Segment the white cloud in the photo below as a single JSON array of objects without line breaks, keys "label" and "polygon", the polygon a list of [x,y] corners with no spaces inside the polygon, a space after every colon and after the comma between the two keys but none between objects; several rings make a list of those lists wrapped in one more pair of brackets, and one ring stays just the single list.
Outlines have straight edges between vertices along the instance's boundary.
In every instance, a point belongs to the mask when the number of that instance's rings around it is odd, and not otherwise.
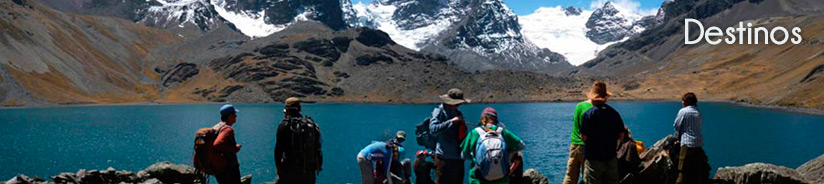
[{"label": "white cloud", "polygon": [[658,10],[658,8],[651,8],[647,9],[641,8],[641,6],[640,2],[633,0],[595,0],[590,3],[590,10],[594,10],[601,7],[608,1],[613,1],[611,2],[619,7],[627,10],[631,12],[628,13],[637,14],[643,16],[652,15],[656,14]]}]

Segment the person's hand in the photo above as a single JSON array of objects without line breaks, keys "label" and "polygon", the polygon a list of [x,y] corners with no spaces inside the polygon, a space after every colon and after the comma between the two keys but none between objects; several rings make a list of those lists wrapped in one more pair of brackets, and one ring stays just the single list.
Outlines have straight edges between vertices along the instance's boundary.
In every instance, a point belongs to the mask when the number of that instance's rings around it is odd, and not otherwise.
[{"label": "person's hand", "polygon": [[457,116],[453,118],[449,121],[454,122],[463,122],[464,120],[462,116]]}]

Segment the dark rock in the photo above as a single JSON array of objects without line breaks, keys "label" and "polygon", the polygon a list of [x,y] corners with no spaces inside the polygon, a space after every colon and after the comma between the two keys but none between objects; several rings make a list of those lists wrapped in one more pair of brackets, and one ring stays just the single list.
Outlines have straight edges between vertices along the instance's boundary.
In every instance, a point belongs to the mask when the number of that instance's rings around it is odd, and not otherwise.
[{"label": "dark rock", "polygon": [[316,55],[333,61],[337,61],[341,54],[341,52],[337,48],[331,41],[323,39],[316,39],[312,38],[305,41],[298,42],[293,44],[293,47],[301,51]]},{"label": "dark rock", "polygon": [[332,73],[337,77],[342,78],[348,78],[351,76],[347,73],[338,71],[336,71]]},{"label": "dark rock", "polygon": [[388,64],[392,64],[394,60],[390,57],[382,55],[368,54],[367,55],[363,55],[356,58],[356,63],[359,65],[370,65],[379,62],[384,62]]},{"label": "dark rock", "polygon": [[438,54],[430,54],[426,55],[426,58],[430,60],[435,61],[443,62],[448,61],[448,58],[442,55]]},{"label": "dark rock", "polygon": [[330,94],[329,92],[330,96],[343,96],[345,94],[343,89],[338,87],[334,87],[336,88],[332,88]]},{"label": "dark rock", "polygon": [[178,63],[170,70],[163,74],[161,78],[162,83],[164,87],[168,87],[174,84],[183,82],[199,73],[199,69],[197,65],[192,63]]},{"label": "dark rock", "polygon": [[771,165],[773,164],[758,163],[754,163],[738,167],[729,167],[719,168],[714,177],[715,180],[740,184],[755,184],[770,183],[793,184],[804,184],[808,183],[804,179],[798,172],[792,169],[781,166]]},{"label": "dark rock", "polygon": [[58,183],[79,183],[79,181],[77,178],[75,173],[61,173],[56,176],[51,177],[53,182]]},{"label": "dark rock", "polygon": [[14,3],[22,6],[26,6],[28,5],[26,1],[24,0],[13,0]]},{"label": "dark rock", "polygon": [[646,161],[643,166],[643,168],[634,179],[639,183],[674,183],[675,179],[677,179],[677,166],[671,161],[670,157],[666,154],[658,154],[651,159]]},{"label": "dark rock", "polygon": [[824,64],[820,64],[809,72],[800,82],[803,83],[811,82],[811,81],[815,80],[823,75],[822,72],[824,72]]},{"label": "dark rock", "polygon": [[219,98],[223,98],[227,97],[236,91],[244,88],[244,86],[240,85],[231,85],[233,86],[228,86],[221,90],[219,95],[218,96]]},{"label": "dark rock", "polygon": [[536,170],[534,169],[526,169],[528,170],[524,171],[523,175],[525,179],[525,183],[521,183],[524,184],[549,184],[548,178]]},{"label": "dark rock", "polygon": [[284,43],[279,43],[275,44],[269,45],[259,49],[258,51],[259,53],[268,57],[281,57],[285,56],[290,52],[289,49],[289,45]]},{"label": "dark rock", "polygon": [[805,163],[796,169],[797,172],[808,180],[813,182],[824,183],[824,155],[822,155],[818,157]]},{"label": "dark rock", "polygon": [[228,56],[212,60],[209,64],[210,67],[215,71],[220,71],[229,66],[238,63],[249,57],[254,55],[250,53],[244,53],[236,55],[232,56]]},{"label": "dark rock", "polygon": [[145,169],[146,173],[152,178],[156,178],[160,181],[164,183],[191,183],[196,180],[202,177],[197,173],[193,167],[185,165],[179,165],[168,162],[160,162],[152,165]]},{"label": "dark rock", "polygon": [[35,182],[35,179],[29,177],[25,175],[20,174],[10,179],[5,182],[7,184],[31,184]]},{"label": "dark rock", "polygon": [[571,6],[566,7],[568,8],[564,8],[565,14],[567,16],[576,16],[581,14],[582,13],[582,9],[573,7]]},{"label": "dark rock", "polygon": [[334,37],[332,40],[333,45],[339,50],[342,52],[347,52],[351,41],[352,41],[352,38],[346,37],[342,37]]},{"label": "dark rock", "polygon": [[374,47],[381,47],[388,44],[394,45],[395,43],[390,37],[388,34],[382,31],[373,29],[366,28],[362,28],[358,31],[360,32],[356,40],[361,43],[367,46]]}]

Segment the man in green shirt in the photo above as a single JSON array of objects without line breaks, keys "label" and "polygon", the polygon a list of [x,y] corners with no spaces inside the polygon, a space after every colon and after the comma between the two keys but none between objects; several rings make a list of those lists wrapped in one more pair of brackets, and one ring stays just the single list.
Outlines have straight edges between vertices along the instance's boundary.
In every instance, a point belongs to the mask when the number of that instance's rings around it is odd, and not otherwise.
[{"label": "man in green shirt", "polygon": [[488,107],[483,110],[481,120],[481,126],[478,127],[469,132],[469,133],[460,146],[461,150],[461,154],[464,159],[473,161],[471,163],[469,174],[469,184],[509,184],[511,171],[518,165],[523,163],[517,163],[510,165],[508,169],[503,169],[506,173],[502,178],[491,180],[487,180],[482,177],[477,164],[476,154],[478,147],[478,143],[481,139],[481,133],[478,131],[494,133],[499,133],[503,140],[505,147],[506,153],[509,153],[506,159],[510,159],[526,147],[520,138],[508,130],[498,126],[498,114],[493,108]]},{"label": "man in green shirt", "polygon": [[[570,138],[570,144],[569,157],[567,167],[566,175],[563,181],[563,184],[577,184],[582,169],[584,164],[584,159],[583,155],[584,147],[584,141],[582,140],[580,131],[581,121],[583,114],[593,107],[591,96],[588,100],[578,103],[575,107],[573,118],[573,127]],[[589,93],[586,95],[589,97]]]}]

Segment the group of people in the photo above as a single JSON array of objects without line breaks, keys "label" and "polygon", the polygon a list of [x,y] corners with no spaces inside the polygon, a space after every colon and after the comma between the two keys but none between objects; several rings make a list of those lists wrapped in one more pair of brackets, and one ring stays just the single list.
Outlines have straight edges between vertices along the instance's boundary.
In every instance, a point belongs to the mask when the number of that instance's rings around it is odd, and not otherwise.
[{"label": "group of people", "polygon": [[[626,167],[618,167],[623,164],[637,162],[638,153],[642,152],[643,145],[639,146],[635,152],[636,143],[629,134],[629,129],[625,126],[619,113],[612,107],[606,103],[608,98],[612,96],[607,90],[607,85],[602,82],[595,82],[587,95],[588,100],[578,103],[575,107],[566,175],[563,181],[564,184],[577,184],[581,173],[583,173],[583,183],[592,184],[608,183],[617,184],[624,175],[632,171],[637,164]],[[703,140],[701,132],[702,116],[697,107],[697,98],[695,94],[690,92],[683,95],[681,99],[682,107],[677,114],[673,125],[677,139],[675,143],[681,147],[678,155],[677,166],[678,177],[676,183],[680,184],[707,183],[709,172],[704,168],[707,162],[707,158],[702,148]]]},{"label": "group of people", "polygon": [[[322,154],[320,129],[311,117],[302,115],[301,110],[301,99],[292,97],[287,99],[284,103],[284,117],[277,127],[274,157],[278,176],[276,183],[289,184],[315,184],[316,177],[322,169],[323,159]],[[220,108],[221,121],[210,128],[203,128],[196,133],[194,164],[195,168],[200,172],[211,175],[221,184],[241,184],[241,178],[237,154],[241,149],[241,145],[236,143],[233,126],[237,121],[237,115],[240,111],[228,103]]]},{"label": "group of people", "polygon": [[[409,177],[411,172],[409,167],[413,166],[417,184],[450,183],[463,183],[465,170],[465,161],[470,160],[469,175],[469,183],[509,183],[512,177],[518,177],[523,171],[521,150],[525,149],[525,144],[517,135],[506,129],[503,124],[498,121],[498,112],[489,106],[481,112],[481,120],[474,129],[468,129],[463,113],[459,110],[459,106],[470,102],[459,89],[450,89],[448,93],[440,96],[442,103],[434,109],[430,117],[425,121],[426,133],[422,135],[416,132],[416,137],[431,136],[434,153],[427,150],[416,151],[414,164],[410,165],[398,160],[399,154],[403,149],[401,144],[405,139],[405,134],[402,130],[398,132],[396,138],[386,142],[374,142],[363,149],[358,155],[357,160],[360,167],[363,184],[390,183],[411,183]],[[400,168],[397,173],[390,170],[394,165]],[[432,169],[437,174],[433,181],[431,175]],[[419,144],[429,147],[419,139]]]},{"label": "group of people", "polygon": [[[399,130],[393,138],[383,142],[374,141],[358,152],[356,160],[359,167],[363,184],[392,183],[412,183],[409,179],[413,172],[416,176],[415,184],[462,184],[466,173],[465,161],[470,161],[469,172],[469,184],[508,183],[521,179],[523,172],[523,152],[526,147],[523,141],[500,122],[498,111],[488,106],[481,113],[480,123],[469,124],[458,107],[470,102],[459,89],[450,89],[448,93],[440,96],[442,102],[422,125],[424,131],[415,131],[418,144],[434,151],[422,150],[416,152],[414,163],[407,159],[401,160],[406,133]],[[583,172],[583,184],[619,183],[619,165],[626,159],[619,159],[623,152],[638,154],[635,150],[636,145],[618,112],[606,102],[611,95],[604,82],[595,82],[587,95],[588,99],[575,105],[567,169],[563,184],[576,184]],[[311,118],[301,114],[300,98],[288,98],[284,104],[284,118],[278,126],[274,155],[278,178],[277,183],[298,184],[302,183],[313,184],[317,175],[322,169],[322,156],[320,130]],[[683,108],[677,114],[674,125],[680,148],[677,183],[705,183],[709,173],[701,173],[695,163],[706,163],[706,156],[701,148],[703,144],[701,133],[702,116],[697,108],[697,97],[692,93],[686,93],[682,99]],[[237,121],[238,110],[233,105],[224,105],[220,110],[221,122],[196,136],[215,135],[212,139],[202,138],[212,143],[214,154],[226,161],[207,164],[195,160],[196,168],[214,176],[220,184],[240,183],[240,175],[237,153],[242,147],[235,142],[233,126]],[[197,138],[195,158],[199,154]],[[435,170],[435,179],[431,177],[431,171]],[[641,144],[637,149],[644,149]],[[468,126],[476,126],[469,130]]]}]

